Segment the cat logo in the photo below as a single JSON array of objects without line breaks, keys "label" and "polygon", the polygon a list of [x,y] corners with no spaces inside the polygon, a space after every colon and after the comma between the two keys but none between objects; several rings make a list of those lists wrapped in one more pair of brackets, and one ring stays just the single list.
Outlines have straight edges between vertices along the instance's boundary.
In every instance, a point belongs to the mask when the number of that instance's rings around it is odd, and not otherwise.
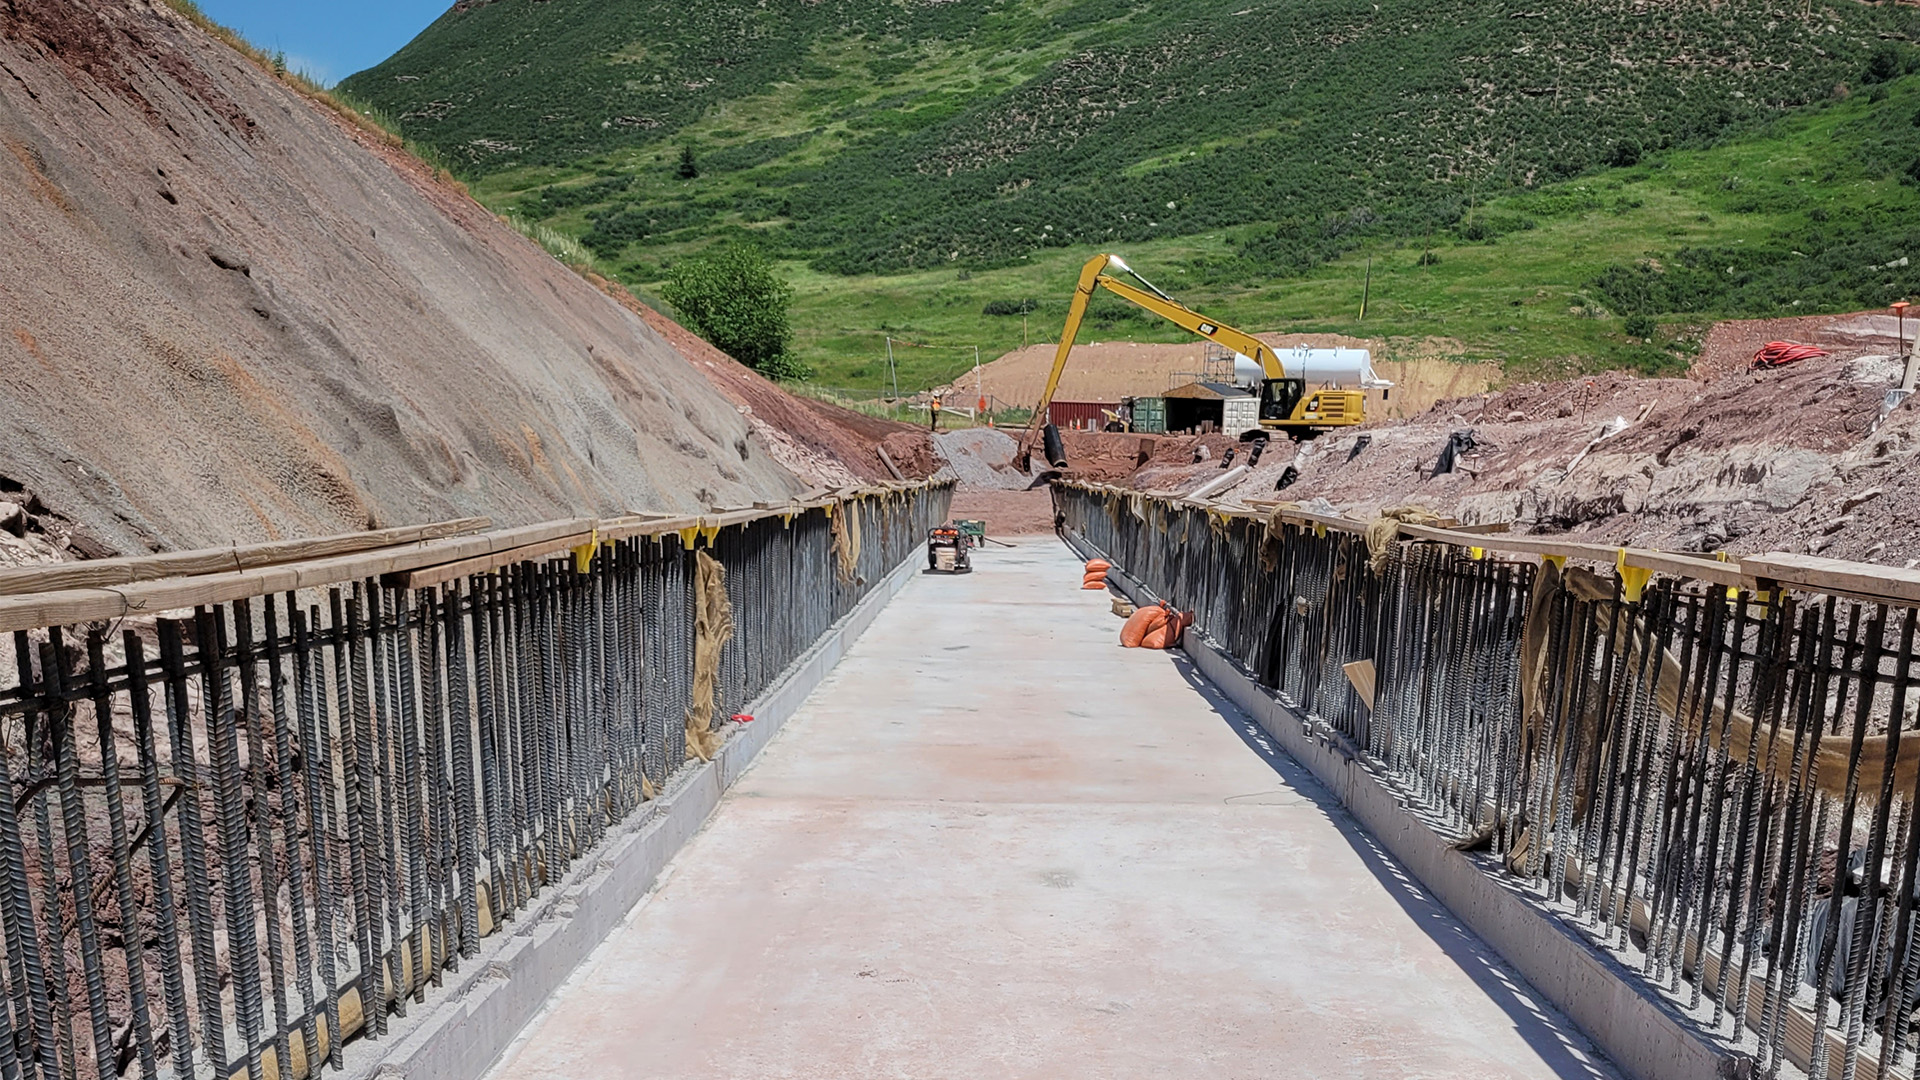
[{"label": "cat logo", "polygon": [[1197,332],[1204,336],[1212,336],[1218,329],[1214,324],[1203,322],[1197,326]]}]

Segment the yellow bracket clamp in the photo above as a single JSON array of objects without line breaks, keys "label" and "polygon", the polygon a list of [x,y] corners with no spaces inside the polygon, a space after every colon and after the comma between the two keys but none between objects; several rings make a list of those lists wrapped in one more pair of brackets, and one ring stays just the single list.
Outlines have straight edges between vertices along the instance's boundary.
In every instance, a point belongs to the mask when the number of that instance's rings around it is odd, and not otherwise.
[{"label": "yellow bracket clamp", "polygon": [[599,546],[597,528],[590,533],[590,538],[588,542],[571,549],[576,573],[585,574],[590,572],[594,556]]},{"label": "yellow bracket clamp", "polygon": [[700,536],[704,538],[707,547],[711,549],[718,534],[721,528],[718,524],[710,526],[703,526],[698,529]]},{"label": "yellow bracket clamp", "polygon": [[1324,524],[1317,522],[1313,524],[1313,531],[1316,538],[1323,539],[1327,536],[1327,530]]},{"label": "yellow bracket clamp", "polygon": [[1627,602],[1636,604],[1640,601],[1644,588],[1651,578],[1652,570],[1648,568],[1630,566],[1626,561],[1626,549],[1620,549],[1617,554],[1616,564],[1622,585],[1622,595]]},{"label": "yellow bracket clamp", "polygon": [[695,542],[702,529],[696,524],[678,530],[678,534],[684,549],[690,550],[695,546]]},{"label": "yellow bracket clamp", "polygon": [[1550,563],[1560,570],[1564,571],[1567,559],[1565,555],[1547,554],[1543,554],[1541,557],[1543,564]]},{"label": "yellow bracket clamp", "polygon": [[1486,553],[1484,547],[1470,546],[1468,550],[1471,559],[1476,561],[1484,559]]}]

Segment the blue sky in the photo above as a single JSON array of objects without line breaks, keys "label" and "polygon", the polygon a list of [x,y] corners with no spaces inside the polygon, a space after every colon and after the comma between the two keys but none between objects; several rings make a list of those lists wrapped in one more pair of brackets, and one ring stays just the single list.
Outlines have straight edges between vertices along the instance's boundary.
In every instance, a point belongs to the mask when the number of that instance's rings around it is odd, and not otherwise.
[{"label": "blue sky", "polygon": [[289,65],[328,85],[375,64],[397,51],[452,5],[453,0],[198,0],[199,6],[212,19],[235,30],[261,49],[287,53]]}]

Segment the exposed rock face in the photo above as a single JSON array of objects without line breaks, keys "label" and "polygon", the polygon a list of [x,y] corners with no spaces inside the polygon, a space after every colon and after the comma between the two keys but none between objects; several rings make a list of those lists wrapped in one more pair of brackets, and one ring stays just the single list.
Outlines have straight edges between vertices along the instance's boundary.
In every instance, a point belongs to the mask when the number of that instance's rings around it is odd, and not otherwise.
[{"label": "exposed rock face", "polygon": [[34,493],[60,515],[122,552],[266,539],[482,513],[503,524],[575,515],[706,507],[788,497],[807,487],[774,460],[743,417],[655,331],[415,162],[309,101],[164,7],[139,0],[0,0],[0,479]]}]

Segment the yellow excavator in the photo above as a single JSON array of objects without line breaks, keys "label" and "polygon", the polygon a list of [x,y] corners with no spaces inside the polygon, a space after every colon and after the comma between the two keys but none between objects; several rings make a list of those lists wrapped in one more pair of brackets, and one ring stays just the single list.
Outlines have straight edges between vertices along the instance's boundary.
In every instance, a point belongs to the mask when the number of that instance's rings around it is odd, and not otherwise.
[{"label": "yellow excavator", "polygon": [[[1391,383],[1374,376],[1365,350],[1297,350],[1301,370],[1290,371],[1272,347],[1251,335],[1190,310],[1150,283],[1116,255],[1100,254],[1084,263],[1045,388],[1018,448],[1018,461],[1029,461],[1036,432],[1042,433],[1048,463],[1057,468],[1066,466],[1058,429],[1046,420],[1048,411],[1094,290],[1103,289],[1217,344],[1259,366],[1259,430],[1242,438],[1262,438],[1277,432],[1304,440],[1328,429],[1364,423],[1364,389],[1391,387]],[[1308,371],[1307,357],[1333,353],[1350,354],[1351,360]],[[1108,267],[1123,271],[1139,283],[1138,287],[1107,274]],[[1309,376],[1332,386],[1309,390]]]}]

